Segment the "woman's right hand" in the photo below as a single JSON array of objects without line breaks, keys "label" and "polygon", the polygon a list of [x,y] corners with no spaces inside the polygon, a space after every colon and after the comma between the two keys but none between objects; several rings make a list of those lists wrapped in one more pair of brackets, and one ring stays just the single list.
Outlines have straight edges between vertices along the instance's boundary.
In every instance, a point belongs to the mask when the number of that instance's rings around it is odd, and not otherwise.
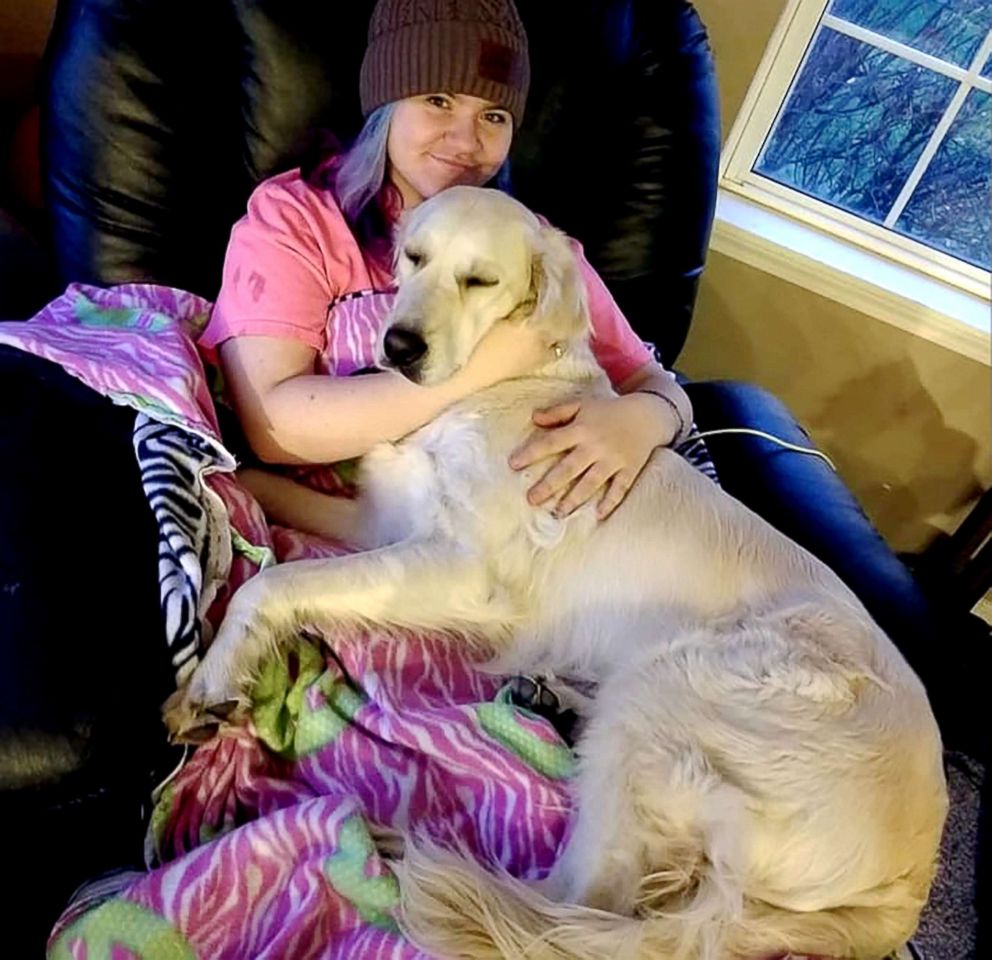
[{"label": "woman's right hand", "polygon": [[527,324],[501,322],[493,326],[478,343],[459,375],[464,379],[471,390],[483,389],[504,380],[527,375],[547,363],[552,357],[552,346],[546,336]]}]

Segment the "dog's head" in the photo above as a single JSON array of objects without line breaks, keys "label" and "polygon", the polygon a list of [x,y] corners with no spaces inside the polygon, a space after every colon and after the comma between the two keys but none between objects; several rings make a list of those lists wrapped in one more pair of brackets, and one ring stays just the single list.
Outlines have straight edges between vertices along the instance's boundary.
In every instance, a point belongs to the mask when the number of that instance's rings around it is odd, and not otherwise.
[{"label": "dog's head", "polygon": [[447,189],[413,209],[399,227],[396,249],[397,298],[376,345],[378,366],[398,370],[414,382],[427,385],[444,381],[463,366],[480,340],[498,322],[519,322],[538,326],[549,342],[566,344],[587,335],[589,323],[584,287],[575,255],[563,233],[545,225],[519,202],[496,190],[459,186]]}]

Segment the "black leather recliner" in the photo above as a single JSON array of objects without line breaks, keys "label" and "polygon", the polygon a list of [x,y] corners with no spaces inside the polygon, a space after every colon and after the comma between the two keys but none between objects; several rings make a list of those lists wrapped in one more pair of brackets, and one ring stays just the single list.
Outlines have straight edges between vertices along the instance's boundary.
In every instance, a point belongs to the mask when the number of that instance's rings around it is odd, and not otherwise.
[{"label": "black leather recliner", "polygon": [[[299,0],[60,0],[47,56],[42,155],[58,283],[152,281],[215,296],[229,231],[258,180],[300,162],[310,129],[323,125],[346,140],[360,125],[357,79],[372,0],[315,3]],[[530,37],[533,77],[526,118],[511,155],[516,195],[581,241],[636,330],[673,366],[687,334],[713,216],[720,140],[714,70],[704,28],[685,0],[516,0]],[[142,717],[113,717],[114,702],[95,703],[70,682],[55,683],[66,731],[0,730],[0,817],[29,833],[44,894],[25,888],[24,904],[15,906],[35,947],[75,884],[103,868],[139,859],[148,785],[171,761],[156,721],[166,647],[152,636],[135,638],[127,662],[106,664],[136,684],[149,677]],[[923,676],[948,736],[967,730],[953,702],[961,678],[942,668],[942,617],[872,527],[841,480],[819,459],[785,451],[755,437],[723,436],[709,441],[724,487],[833,567],[846,580]],[[753,386],[726,382],[687,384],[701,429],[750,425],[808,446],[809,440],[781,403]],[[67,669],[69,636],[38,636],[54,673]],[[135,730],[145,751],[135,763]]]}]

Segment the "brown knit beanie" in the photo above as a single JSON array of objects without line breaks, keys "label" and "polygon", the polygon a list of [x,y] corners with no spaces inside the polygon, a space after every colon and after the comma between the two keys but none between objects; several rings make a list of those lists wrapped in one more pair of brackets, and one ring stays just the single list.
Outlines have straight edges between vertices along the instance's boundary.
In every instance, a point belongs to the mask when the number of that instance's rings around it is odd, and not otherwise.
[{"label": "brown knit beanie", "polygon": [[434,92],[472,95],[494,102],[509,110],[517,127],[522,120],[530,76],[527,41],[524,27],[512,0],[379,0],[371,16],[368,44],[360,74],[361,107],[365,117],[380,106],[405,97]]}]

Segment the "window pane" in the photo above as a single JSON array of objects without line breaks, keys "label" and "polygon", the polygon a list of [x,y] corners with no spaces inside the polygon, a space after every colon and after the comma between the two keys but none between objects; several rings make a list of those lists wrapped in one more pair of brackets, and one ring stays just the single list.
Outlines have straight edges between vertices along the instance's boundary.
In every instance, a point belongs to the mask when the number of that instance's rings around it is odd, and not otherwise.
[{"label": "window pane", "polygon": [[758,173],[876,222],[883,222],[957,87],[956,81],[828,29],[821,29],[754,168]]},{"label": "window pane", "polygon": [[987,78],[992,79],[992,55],[987,60],[984,67],[981,71],[981,76]]},{"label": "window pane", "polygon": [[832,0],[827,12],[922,51],[961,66],[969,66],[986,34],[992,26],[992,0]]},{"label": "window pane", "polygon": [[990,190],[992,186],[992,95],[972,89],[896,224],[896,229],[934,247],[988,269],[992,268],[990,249]]}]

